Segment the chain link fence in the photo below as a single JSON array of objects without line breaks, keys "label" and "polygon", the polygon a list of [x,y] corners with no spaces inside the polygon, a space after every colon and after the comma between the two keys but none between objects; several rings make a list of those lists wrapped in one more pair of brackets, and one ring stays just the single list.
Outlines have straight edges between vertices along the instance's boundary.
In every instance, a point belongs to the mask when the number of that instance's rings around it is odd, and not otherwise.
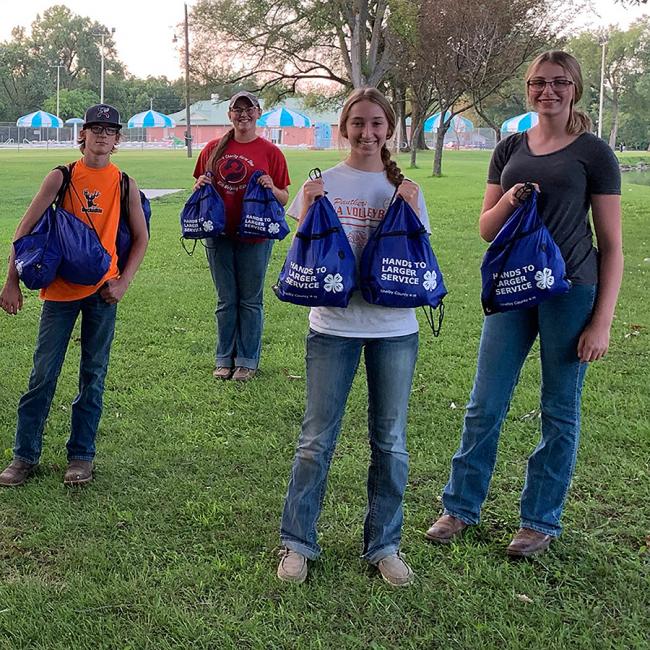
[{"label": "chain link fence", "polygon": [[[0,122],[0,148],[45,148],[72,147],[77,146],[75,140],[75,130],[73,126],[66,126],[59,128],[37,128],[17,127],[14,123]],[[147,128],[123,128],[120,147],[125,148],[151,148],[155,149],[166,148],[176,149],[183,148],[183,142],[178,138],[171,136],[155,141],[147,140]],[[163,132],[160,128],[153,132]],[[76,133],[80,130],[78,126]]]}]

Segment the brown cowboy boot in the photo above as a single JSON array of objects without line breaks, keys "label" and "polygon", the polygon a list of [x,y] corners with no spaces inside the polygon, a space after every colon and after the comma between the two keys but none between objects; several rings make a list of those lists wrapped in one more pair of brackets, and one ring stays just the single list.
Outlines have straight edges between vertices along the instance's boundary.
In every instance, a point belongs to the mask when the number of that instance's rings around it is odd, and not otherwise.
[{"label": "brown cowboy boot", "polygon": [[450,543],[453,539],[461,534],[468,526],[465,522],[451,515],[445,514],[440,517],[425,533],[426,539],[433,542],[445,544]]},{"label": "brown cowboy boot", "polygon": [[0,475],[0,486],[11,487],[16,487],[22,485],[34,474],[38,464],[32,464],[15,458],[10,464]]},{"label": "brown cowboy boot", "polygon": [[67,469],[64,476],[64,485],[69,486],[75,486],[87,484],[93,480],[93,463],[94,462],[74,459],[69,461]]},{"label": "brown cowboy boot", "polygon": [[540,554],[546,551],[549,547],[552,537],[546,534],[527,528],[521,528],[512,540],[506,549],[506,553],[512,557],[528,557]]}]

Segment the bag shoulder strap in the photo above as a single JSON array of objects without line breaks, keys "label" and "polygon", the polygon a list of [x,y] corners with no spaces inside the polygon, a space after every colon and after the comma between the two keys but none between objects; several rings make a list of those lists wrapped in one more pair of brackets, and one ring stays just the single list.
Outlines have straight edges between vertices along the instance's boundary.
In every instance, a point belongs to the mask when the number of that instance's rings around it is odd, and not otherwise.
[{"label": "bag shoulder strap", "polygon": [[129,217],[129,205],[130,183],[130,177],[124,172],[120,172],[120,219],[124,219],[128,221]]},{"label": "bag shoulder strap", "polygon": [[62,173],[63,177],[63,180],[55,199],[55,203],[57,207],[60,207],[64,199],[65,195],[69,189],[71,184],[72,173],[76,162],[72,162],[67,165],[60,165],[54,168]]},{"label": "bag shoulder strap", "polygon": [[[66,166],[59,166],[55,167],[63,173],[63,181],[56,198],[56,208],[60,207],[67,192],[72,189],[77,197],[82,206],[83,202],[72,182],[72,172],[76,163],[73,162]],[[100,243],[101,245],[101,239],[95,227],[92,219],[89,213],[86,213],[86,217],[91,227]]]}]

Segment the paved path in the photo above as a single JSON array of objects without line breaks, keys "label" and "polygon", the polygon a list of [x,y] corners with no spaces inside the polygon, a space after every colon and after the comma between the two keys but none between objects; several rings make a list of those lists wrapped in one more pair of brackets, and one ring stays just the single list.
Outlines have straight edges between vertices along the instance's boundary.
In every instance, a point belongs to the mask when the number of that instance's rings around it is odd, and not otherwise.
[{"label": "paved path", "polygon": [[175,193],[183,191],[182,189],[142,189],[143,192],[148,199],[153,199],[161,197],[166,195]]}]

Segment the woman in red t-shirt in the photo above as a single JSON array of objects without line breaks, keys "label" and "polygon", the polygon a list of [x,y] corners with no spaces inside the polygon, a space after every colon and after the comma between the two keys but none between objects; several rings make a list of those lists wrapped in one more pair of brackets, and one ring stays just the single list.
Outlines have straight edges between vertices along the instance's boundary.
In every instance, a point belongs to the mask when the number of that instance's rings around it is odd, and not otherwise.
[{"label": "woman in red t-shirt", "polygon": [[[270,189],[281,204],[286,205],[290,181],[285,158],[279,148],[256,134],[256,121],[262,115],[257,97],[243,90],[232,97],[229,104],[229,118],[233,126],[225,135],[208,143],[199,156],[194,172],[196,180],[195,188],[212,181],[224,202],[226,210],[226,225],[224,235],[206,240],[206,253],[217,295],[216,321],[217,325],[216,365],[213,375],[218,379],[244,381],[252,379],[256,374],[259,362],[263,324],[263,287],[273,241],[265,239],[239,239],[237,231],[241,218],[243,197],[250,177],[257,170],[266,171],[259,179],[260,184]],[[205,174],[212,171],[212,179]]]}]

